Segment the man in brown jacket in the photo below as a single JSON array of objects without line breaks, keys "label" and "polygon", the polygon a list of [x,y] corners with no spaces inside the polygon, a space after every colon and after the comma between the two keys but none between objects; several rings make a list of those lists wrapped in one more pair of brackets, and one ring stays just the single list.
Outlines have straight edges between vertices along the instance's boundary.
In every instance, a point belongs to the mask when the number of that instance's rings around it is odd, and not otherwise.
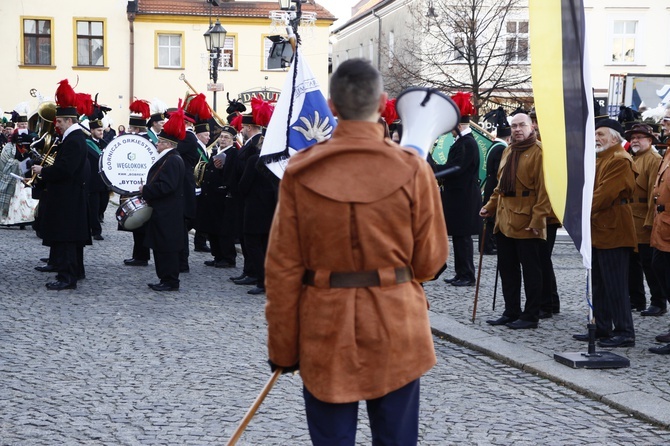
[{"label": "man in brown jacket", "polygon": [[[546,238],[546,218],[550,215],[551,205],[544,184],[541,144],[537,141],[530,117],[524,114],[516,114],[511,123],[513,143],[504,150],[498,174],[499,182],[489,200],[480,211],[480,216],[485,218],[495,215],[494,231],[498,249],[498,266],[502,282],[505,310],[499,319],[485,321],[491,325],[504,325],[513,329],[524,329],[537,328],[542,298],[543,282],[542,278],[541,245]],[[526,302],[523,312],[521,308],[521,279],[522,269]]]},{"label": "man in brown jacket", "polygon": [[[631,254],[629,280],[631,306],[636,309],[642,309],[641,316],[659,316],[667,312],[667,296],[660,284],[656,274],[652,268],[652,259],[653,249],[650,245],[651,229],[656,211],[656,207],[653,201],[653,190],[662,157],[652,147],[652,143],[656,141],[651,128],[644,124],[636,124],[624,134],[630,142],[630,151],[638,175],[636,179],[635,192],[630,205],[634,219],[638,251]],[[649,307],[645,309],[646,305],[644,278],[646,279],[651,295]]]},{"label": "man in brown jacket", "polygon": [[[621,144],[623,130],[618,122],[611,119],[606,119],[596,123],[595,137],[596,145],[596,167],[591,215],[593,312],[596,322],[596,337],[600,338],[599,347],[629,347],[635,345],[635,335],[629,296],[628,270],[630,253],[637,245],[633,215],[629,204],[634,194],[636,173],[632,158],[623,148]],[[585,335],[574,335],[577,340],[589,340]]]},{"label": "man in brown jacket", "polygon": [[330,80],[330,106],[339,121],[331,139],[295,154],[289,162],[280,185],[279,200],[270,235],[266,264],[268,347],[271,367],[299,368],[303,381],[308,427],[314,444],[354,444],[359,400],[366,400],[374,443],[412,445],[418,441],[419,378],[436,363],[427,310],[427,302],[421,283],[434,277],[448,256],[448,242],[438,189],[430,166],[412,150],[403,148],[384,136],[384,128],[377,123],[387,99],[379,72],[365,59],[351,59],[341,64]]},{"label": "man in brown jacket", "polygon": [[[656,214],[654,218],[650,240],[650,244],[654,249],[652,260],[652,266],[666,295],[670,295],[670,248],[670,150],[667,150],[659,168],[653,191],[653,198],[655,205]],[[650,352],[658,354],[670,354],[670,331],[656,336],[656,341],[668,344],[660,347],[653,347],[649,349]]]}]

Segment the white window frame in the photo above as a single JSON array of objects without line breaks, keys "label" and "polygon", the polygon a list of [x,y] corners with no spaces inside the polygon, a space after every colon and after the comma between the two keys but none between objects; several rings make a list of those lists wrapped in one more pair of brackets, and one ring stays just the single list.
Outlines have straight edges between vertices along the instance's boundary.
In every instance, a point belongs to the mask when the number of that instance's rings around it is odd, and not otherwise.
[{"label": "white window frame", "polygon": [[[608,34],[606,59],[605,63],[608,65],[639,65],[643,64],[643,50],[644,46],[642,41],[644,25],[643,21],[639,15],[634,14],[620,15],[618,14],[609,16],[607,24],[608,28]],[[631,35],[634,40],[634,55],[632,61],[622,60],[614,60],[614,55],[617,48],[615,48],[615,39],[624,38]],[[616,33],[615,29],[617,22],[635,22],[635,33],[631,34],[626,33],[620,34]]]},{"label": "white window frame", "polygon": [[[530,24],[528,18],[508,18],[504,25],[505,35],[504,42],[505,48],[506,60],[513,63],[526,64],[530,62],[530,39],[529,28]],[[519,58],[520,41],[525,41],[526,47],[526,51],[525,58]],[[513,32],[508,31],[508,25],[511,23],[515,23],[515,31]],[[510,49],[509,43],[512,38],[514,42],[512,50],[514,54],[509,53]],[[520,32],[521,23],[525,23],[526,28],[526,32]]]},{"label": "white window frame", "polygon": [[[184,69],[184,34],[181,32],[157,31],[156,34],[156,68],[169,69]],[[163,65],[161,62],[161,52],[167,51],[168,63]],[[172,64],[172,57],[175,51],[179,54],[179,61],[178,65]],[[161,37],[165,37],[168,36],[168,45],[161,44]],[[179,37],[179,45],[174,45],[172,41],[173,37]]]}]

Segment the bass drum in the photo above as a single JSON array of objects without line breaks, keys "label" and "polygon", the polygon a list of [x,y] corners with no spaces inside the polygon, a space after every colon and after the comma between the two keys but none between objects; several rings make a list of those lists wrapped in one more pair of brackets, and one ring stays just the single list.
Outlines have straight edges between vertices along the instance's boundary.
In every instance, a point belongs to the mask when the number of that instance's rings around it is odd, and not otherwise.
[{"label": "bass drum", "polygon": [[116,212],[116,217],[118,222],[123,229],[130,231],[137,229],[146,223],[150,218],[153,210],[142,197],[136,196],[130,198],[120,205]]},{"label": "bass drum", "polygon": [[138,135],[132,134],[126,134],[113,139],[104,150],[99,160],[99,172],[104,183],[115,192],[121,195],[135,195],[139,193],[139,187],[147,182],[147,176],[149,170],[158,157],[158,151],[152,142]]}]

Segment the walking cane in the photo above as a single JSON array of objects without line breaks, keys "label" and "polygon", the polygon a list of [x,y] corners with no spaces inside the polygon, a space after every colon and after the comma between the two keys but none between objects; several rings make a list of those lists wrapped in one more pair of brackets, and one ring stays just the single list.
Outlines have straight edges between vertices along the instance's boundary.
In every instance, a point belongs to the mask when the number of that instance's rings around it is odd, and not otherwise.
[{"label": "walking cane", "polygon": [[485,218],[484,220],[482,235],[480,246],[479,261],[477,278],[476,285],[475,295],[473,307],[472,322],[475,322],[480,284],[484,247],[486,239],[486,229],[487,223]]},{"label": "walking cane", "polygon": [[492,311],[495,311],[496,300],[497,292],[497,287],[499,276],[499,272],[498,263],[496,260],[496,273],[494,287],[494,292],[492,306]]},{"label": "walking cane", "polygon": [[230,440],[228,441],[227,446],[234,446],[237,442],[267,395],[270,391],[281,374],[282,374],[283,368],[279,367],[274,372],[249,409],[233,434]]}]

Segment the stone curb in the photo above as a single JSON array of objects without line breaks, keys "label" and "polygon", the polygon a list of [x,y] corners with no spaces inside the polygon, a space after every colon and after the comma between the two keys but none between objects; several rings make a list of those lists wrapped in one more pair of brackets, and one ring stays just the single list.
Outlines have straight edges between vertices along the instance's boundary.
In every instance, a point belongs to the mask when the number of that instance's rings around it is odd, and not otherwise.
[{"label": "stone curb", "polygon": [[556,362],[553,358],[554,352],[540,353],[523,345],[515,344],[490,335],[458,321],[450,316],[429,311],[433,333],[455,343],[477,351],[509,365],[545,378],[576,391],[579,393],[643,420],[665,428],[670,428],[670,402],[658,397],[647,394],[631,387],[619,379],[603,376],[595,370],[574,369]]}]

